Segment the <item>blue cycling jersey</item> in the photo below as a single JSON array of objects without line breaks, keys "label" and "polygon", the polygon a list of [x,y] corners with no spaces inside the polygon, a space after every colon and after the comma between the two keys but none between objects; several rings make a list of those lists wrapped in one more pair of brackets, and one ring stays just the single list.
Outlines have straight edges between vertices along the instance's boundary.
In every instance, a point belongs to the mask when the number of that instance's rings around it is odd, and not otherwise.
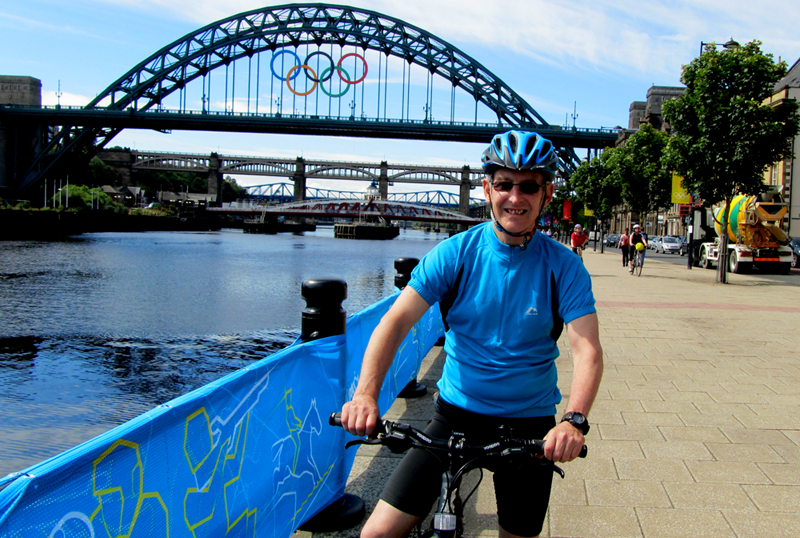
[{"label": "blue cycling jersey", "polygon": [[445,348],[447,359],[438,385],[441,397],[451,404],[473,412],[491,416],[526,417],[553,415],[561,398],[557,383],[555,360],[559,354],[556,342],[564,324],[596,311],[590,278],[580,259],[569,249],[540,233],[535,233],[525,250],[502,243],[495,234],[490,223],[485,223],[440,243],[423,258],[413,272],[409,284],[429,305],[439,302],[447,330]]}]

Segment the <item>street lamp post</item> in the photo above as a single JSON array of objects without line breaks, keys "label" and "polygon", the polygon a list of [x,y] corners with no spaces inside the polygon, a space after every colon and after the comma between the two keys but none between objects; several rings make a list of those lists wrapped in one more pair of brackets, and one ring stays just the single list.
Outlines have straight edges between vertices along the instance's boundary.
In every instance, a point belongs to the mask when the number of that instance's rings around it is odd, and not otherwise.
[{"label": "street lamp post", "polygon": [[[694,262],[693,257],[693,246],[694,224],[694,215],[695,211],[694,204],[694,198],[690,192],[690,207],[688,227],[688,243],[687,268],[691,270]],[[740,46],[731,36],[728,41],[722,45],[726,50]],[[700,56],[702,56],[705,46],[708,45],[714,44],[714,42],[707,43],[700,41]]]}]

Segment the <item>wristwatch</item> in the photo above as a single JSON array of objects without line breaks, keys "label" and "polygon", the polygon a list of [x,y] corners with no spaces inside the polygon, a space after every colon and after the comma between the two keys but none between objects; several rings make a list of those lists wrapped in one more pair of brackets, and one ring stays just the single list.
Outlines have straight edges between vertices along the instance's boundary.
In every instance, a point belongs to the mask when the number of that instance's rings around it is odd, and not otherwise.
[{"label": "wristwatch", "polygon": [[569,422],[573,426],[581,431],[585,435],[589,433],[590,427],[586,418],[582,413],[576,412],[568,412],[563,415],[561,422]]}]

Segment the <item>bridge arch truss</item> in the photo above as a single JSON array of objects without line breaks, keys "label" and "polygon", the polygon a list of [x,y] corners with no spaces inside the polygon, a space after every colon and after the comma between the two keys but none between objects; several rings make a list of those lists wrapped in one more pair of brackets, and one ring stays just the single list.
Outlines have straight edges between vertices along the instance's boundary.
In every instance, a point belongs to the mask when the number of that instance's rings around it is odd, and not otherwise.
[{"label": "bridge arch truss", "polygon": [[[224,71],[225,83],[224,92],[225,114],[244,113],[235,110],[236,66],[239,60],[246,61],[249,74],[254,62],[261,65],[261,53],[269,53],[273,59],[282,51],[337,49],[342,57],[352,54],[345,51],[376,52],[379,59],[377,118],[389,121],[386,112],[389,57],[399,58],[408,69],[409,85],[403,100],[409,101],[411,93],[411,65],[422,68],[428,76],[425,100],[425,123],[431,112],[434,80],[444,80],[452,89],[451,121],[455,122],[454,107],[456,88],[474,100],[476,127],[479,103],[493,116],[498,130],[509,128],[546,129],[551,127],[521,96],[480,63],[457,48],[427,31],[398,19],[373,11],[328,4],[288,4],[249,11],[212,23],[169,44],[135,66],[100,93],[84,108],[136,112],[161,110],[169,98],[177,102],[180,113],[188,114],[188,89],[192,81],[202,81],[202,114],[210,112],[212,72]],[[104,147],[122,128],[93,126],[65,126],[53,132],[22,180],[21,190],[40,178],[59,160],[86,154],[88,149]],[[398,128],[412,131],[411,104],[403,104]],[[578,160],[572,149],[568,147],[560,149],[565,169],[570,170]],[[248,77],[246,109],[249,115],[252,101],[251,81]],[[257,115],[260,89],[256,80],[255,107]],[[353,99],[350,119],[355,119],[356,95]],[[232,88],[228,88],[229,70],[233,68]],[[297,92],[292,92],[292,107],[297,106]],[[362,119],[364,115],[364,88],[361,95]],[[308,105],[310,97],[304,96],[304,106]],[[367,64],[365,60],[363,76],[367,76]],[[381,106],[381,85],[384,93]]]}]

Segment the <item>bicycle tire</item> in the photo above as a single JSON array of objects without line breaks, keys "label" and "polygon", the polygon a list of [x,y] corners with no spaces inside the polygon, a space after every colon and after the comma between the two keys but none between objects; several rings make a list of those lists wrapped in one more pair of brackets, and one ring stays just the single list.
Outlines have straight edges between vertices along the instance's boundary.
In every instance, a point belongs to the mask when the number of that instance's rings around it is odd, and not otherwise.
[{"label": "bicycle tire", "polygon": [[636,276],[641,276],[641,275],[643,268],[643,263],[641,258],[641,254],[640,253],[637,257],[636,268],[635,267]]}]

